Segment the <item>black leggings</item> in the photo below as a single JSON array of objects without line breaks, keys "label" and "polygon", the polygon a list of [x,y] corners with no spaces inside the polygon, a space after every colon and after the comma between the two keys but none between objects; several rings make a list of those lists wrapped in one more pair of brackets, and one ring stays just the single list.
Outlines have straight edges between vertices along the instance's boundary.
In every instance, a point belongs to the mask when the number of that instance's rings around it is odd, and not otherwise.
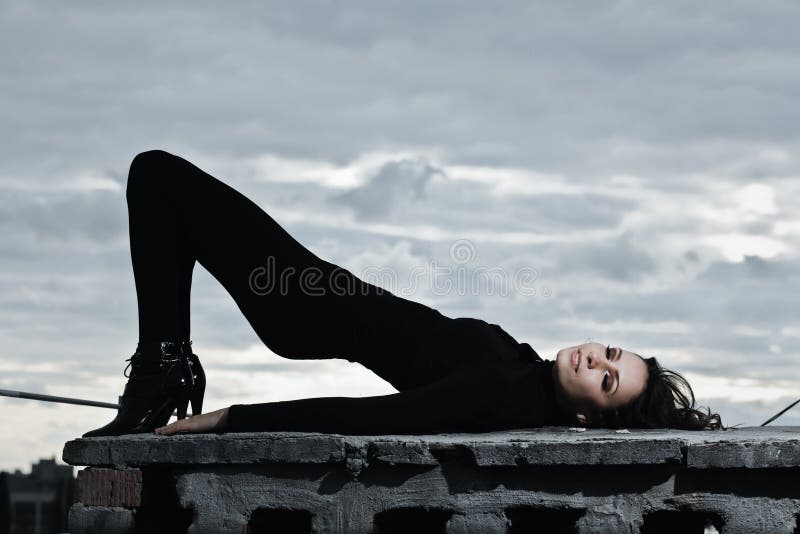
[{"label": "black leggings", "polygon": [[130,248],[137,294],[140,342],[190,339],[190,297],[192,273],[196,260],[225,287],[261,340],[277,355],[294,359],[342,358],[363,364],[401,391],[431,382],[453,369],[442,350],[451,319],[423,304],[404,299],[364,281],[343,268],[319,258],[287,233],[274,219],[241,193],[184,159],[159,149],[137,154],[130,167],[126,193],[129,216]]}]

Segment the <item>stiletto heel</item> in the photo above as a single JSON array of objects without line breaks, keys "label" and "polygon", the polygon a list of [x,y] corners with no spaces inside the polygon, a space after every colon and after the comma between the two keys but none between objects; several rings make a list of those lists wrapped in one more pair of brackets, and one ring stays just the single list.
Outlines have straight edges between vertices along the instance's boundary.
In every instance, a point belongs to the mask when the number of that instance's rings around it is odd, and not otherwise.
[{"label": "stiletto heel", "polygon": [[191,398],[191,402],[192,410],[193,415],[198,415],[202,412],[202,408],[204,393],[205,385],[203,384],[202,388],[196,390],[192,392]]},{"label": "stiletto heel", "polygon": [[[189,392],[187,391],[181,393],[177,403],[177,416],[179,420],[186,418],[187,408],[189,401]],[[171,409],[170,414],[171,416]]]},{"label": "stiletto heel", "polygon": [[186,409],[188,402],[188,390],[181,392],[177,393],[175,397],[168,397],[154,410],[150,419],[150,425],[153,428],[149,430],[145,428],[136,432],[148,432],[156,428],[166,425],[177,407],[178,419],[182,419],[186,417]]},{"label": "stiletto heel", "polygon": [[206,387],[206,377],[203,368],[197,355],[193,353],[191,346],[192,341],[183,342],[181,348],[186,358],[191,371],[193,382],[193,386],[190,397],[193,415],[198,415],[202,413],[202,409],[204,394]]}]

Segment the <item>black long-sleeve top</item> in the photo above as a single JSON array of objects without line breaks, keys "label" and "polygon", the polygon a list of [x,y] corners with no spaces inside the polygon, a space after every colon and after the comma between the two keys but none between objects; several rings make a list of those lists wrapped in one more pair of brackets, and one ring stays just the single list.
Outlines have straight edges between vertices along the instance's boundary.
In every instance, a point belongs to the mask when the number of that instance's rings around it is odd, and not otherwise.
[{"label": "black long-sleeve top", "polygon": [[[440,323],[435,340],[432,335],[428,341],[436,342],[441,358],[427,360],[424,365],[437,377],[431,381],[392,394],[362,397],[322,397],[253,404],[234,404],[229,409],[225,432],[297,431],[361,435],[399,434],[430,434],[446,432],[483,432],[544,426],[574,424],[568,414],[561,410],[555,399],[553,369],[554,361],[543,360],[528,343],[520,343],[497,325],[473,318],[448,318],[434,312]],[[439,362],[447,362],[447,368],[435,366]],[[417,362],[409,356],[409,367]]]}]

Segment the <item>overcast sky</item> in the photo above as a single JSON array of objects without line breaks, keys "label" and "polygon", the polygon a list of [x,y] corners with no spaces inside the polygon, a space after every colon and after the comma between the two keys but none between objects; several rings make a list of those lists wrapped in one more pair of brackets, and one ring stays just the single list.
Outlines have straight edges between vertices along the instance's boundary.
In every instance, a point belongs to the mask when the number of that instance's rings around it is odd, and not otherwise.
[{"label": "overcast sky", "polygon": [[[358,274],[385,267],[397,274],[396,292],[435,307],[447,315],[478,317],[498,324],[551,360],[559,349],[591,340],[621,346],[685,374],[702,404],[722,414],[724,424],[757,425],[800,396],[798,305],[800,213],[798,5],[794,2],[500,2],[412,2],[243,2],[222,6],[215,2],[193,2],[182,7],[2,0],[0,4],[0,154],[0,388],[114,402],[127,382],[122,372],[138,340],[136,297],[131,265],[124,188],[130,161],[139,152],[157,147],[180,155],[249,196],[313,252]],[[334,395],[365,396],[396,391],[364,367],[342,360],[292,361],[273,354],[261,343],[226,291],[198,263],[193,278],[191,337],[208,375],[205,411],[245,403]],[[27,469],[35,458],[61,456],[63,443],[112,420],[114,410],[0,397],[0,470]],[[409,286],[410,273],[434,264],[467,270],[536,271],[528,292],[440,291],[425,281]],[[775,422],[800,425],[800,407]]]}]

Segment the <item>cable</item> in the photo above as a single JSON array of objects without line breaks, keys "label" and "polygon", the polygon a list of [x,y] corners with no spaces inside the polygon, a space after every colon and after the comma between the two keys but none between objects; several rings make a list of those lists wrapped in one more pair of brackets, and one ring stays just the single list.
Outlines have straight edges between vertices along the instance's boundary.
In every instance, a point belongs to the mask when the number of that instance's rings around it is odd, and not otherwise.
[{"label": "cable", "polygon": [[[115,409],[119,408],[119,404],[87,400],[63,397],[34,393],[11,390],[0,389],[0,395],[5,396],[51,402],[55,402],[82,405]],[[177,415],[177,411],[173,411],[173,415]]]},{"label": "cable", "polygon": [[800,403],[800,399],[797,400],[778,413],[769,419],[761,425],[759,426],[764,426],[768,424],[776,419],[781,415],[799,403]]}]

